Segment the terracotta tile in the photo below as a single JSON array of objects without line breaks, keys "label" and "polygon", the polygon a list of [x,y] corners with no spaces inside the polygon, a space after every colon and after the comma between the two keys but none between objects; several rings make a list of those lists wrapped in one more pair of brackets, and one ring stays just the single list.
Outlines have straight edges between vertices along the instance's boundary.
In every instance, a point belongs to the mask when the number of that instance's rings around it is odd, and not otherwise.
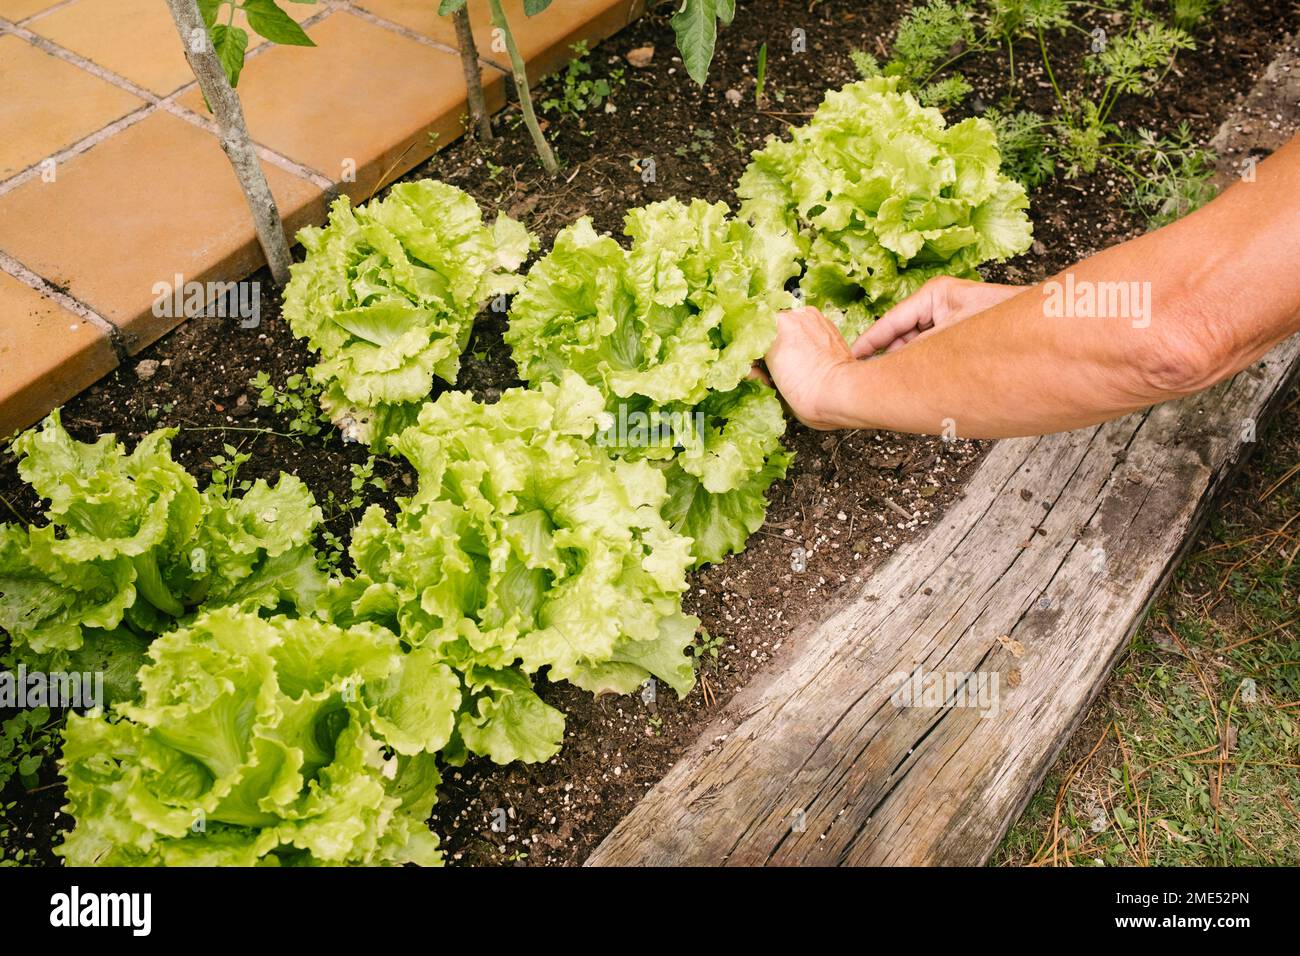
[{"label": "terracotta tile", "polygon": [[8,274],[0,273],[0,314],[5,318],[0,324],[0,439],[40,420],[50,409],[66,401],[116,366],[116,358],[105,333],[94,325],[80,318]]},{"label": "terracotta tile", "polygon": [[60,0],[0,0],[0,17],[15,22],[20,21],[62,1]]},{"label": "terracotta tile", "polygon": [[144,101],[123,90],[31,45],[17,36],[4,35],[0,37],[0,129],[12,132],[0,138],[0,179],[7,178],[136,109],[145,105]]},{"label": "terracotta tile", "polygon": [[[29,29],[159,95],[167,95],[193,80],[178,33],[165,3],[160,0],[75,0],[77,1],[31,23]],[[281,7],[296,20],[301,21],[322,11],[321,5],[286,2]],[[249,50],[266,42],[250,31]],[[239,12],[235,24],[247,27],[245,16]]]},{"label": "terracotta tile", "polygon": [[[55,184],[35,179],[0,197],[0,248],[55,285],[61,286],[123,330],[130,351],[137,351],[176,325],[178,320],[152,315],[155,283],[170,282],[177,272],[188,281],[222,281],[243,278],[264,262],[253,232],[247,207],[233,172],[215,137],[183,119],[159,111],[64,164]],[[317,187],[275,167],[263,166],[290,230],[323,216],[323,200]]]},{"label": "terracotta tile", "polygon": [[[248,64],[239,89],[249,127],[255,140],[337,182],[344,178],[344,161],[355,163],[355,182],[341,182],[341,188],[355,198],[369,196],[382,178],[387,182],[431,156],[428,132],[438,132],[437,146],[445,145],[462,133],[461,119],[466,109],[462,68],[456,54],[439,50],[345,12],[337,12],[312,27],[316,48],[276,47]],[[487,69],[484,74],[489,109],[499,108],[504,98],[502,79]],[[203,109],[198,91],[188,91],[178,102],[194,110]]]},{"label": "terracotta tile", "polygon": [[[354,0],[355,5],[371,13],[454,48],[458,48],[455,36],[455,30],[451,18],[437,15],[438,3],[425,0]],[[475,0],[470,3],[472,24],[479,21],[487,22],[487,6],[485,0]]]},{"label": "terracotta tile", "polygon": [[[629,0],[557,0],[543,13],[533,17],[523,15],[523,0],[503,0],[503,7],[511,24],[521,54],[527,64],[530,82],[564,67],[573,56],[571,45],[585,40],[590,48],[624,27],[629,21]],[[474,35],[481,54],[508,69],[509,59],[501,43],[499,52],[492,49],[492,35],[489,29]]]},{"label": "terracotta tile", "polygon": [[[643,7],[641,0],[556,0],[544,13],[528,18],[523,14],[523,0],[503,0],[503,8],[510,22],[522,55],[528,65],[531,80],[551,72],[568,62],[572,44],[585,39],[592,46],[627,25],[634,11]],[[455,30],[450,18],[437,16],[437,4],[421,0],[357,0],[357,5],[375,14],[443,43],[456,47]],[[468,0],[471,23],[479,57],[509,69],[509,59],[503,45],[494,51],[491,21],[487,0]]]}]

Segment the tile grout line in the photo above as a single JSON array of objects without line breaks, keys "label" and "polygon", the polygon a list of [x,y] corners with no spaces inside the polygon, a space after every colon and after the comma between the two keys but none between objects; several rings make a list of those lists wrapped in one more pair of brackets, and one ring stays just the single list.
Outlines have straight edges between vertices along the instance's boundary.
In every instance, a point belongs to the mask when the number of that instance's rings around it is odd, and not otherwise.
[{"label": "tile grout line", "polygon": [[31,14],[15,22],[22,25],[40,20],[52,13],[78,2],[78,0],[60,0],[60,1],[44,9]]},{"label": "tile grout line", "polygon": [[0,33],[8,33],[18,37],[41,50],[120,88],[152,104],[159,102],[162,97],[124,77],[62,46],[47,38],[11,21],[0,18]]},{"label": "tile grout line", "polygon": [[124,365],[131,359],[125,344],[123,332],[118,326],[67,292],[58,288],[0,248],[0,270],[26,285],[43,296],[57,303],[71,313],[105,333],[119,363]]},{"label": "tile grout line", "polygon": [[[337,189],[337,184],[313,168],[297,162],[254,141],[253,145],[260,158],[278,168],[308,182],[327,193]],[[159,104],[159,109],[210,133],[217,139],[220,147],[220,133],[214,120],[169,99]]]},{"label": "tile grout line", "polygon": [[0,182],[0,197],[41,175],[43,165],[53,159],[56,168],[120,132],[140,122],[157,111],[160,106],[155,103],[146,103],[109,124],[27,167],[6,180]]},{"label": "tile grout line", "polygon": [[[278,168],[310,183],[328,194],[337,190],[337,184],[318,171],[253,140],[253,145],[261,159]],[[179,98],[198,88],[197,80],[192,79],[159,100],[158,106],[161,110],[188,122],[214,135],[220,144],[220,133],[213,119],[178,103]],[[339,9],[349,9],[342,0],[320,0],[321,9],[299,25],[309,28]],[[246,52],[245,63],[276,47],[275,42],[267,41]]]},{"label": "tile grout line", "polygon": [[[74,157],[159,110],[185,120],[217,136],[215,124],[210,120],[180,105],[176,100],[196,87],[198,81],[190,80],[167,95],[160,95],[139,86],[130,80],[11,21],[0,18],[0,33],[11,33],[41,50],[66,62],[145,101],[146,105],[93,132],[75,143],[37,162],[0,182],[0,196],[18,187],[38,176],[43,163],[52,158],[58,163]],[[322,174],[254,141],[255,147],[263,160],[327,192],[335,190],[337,185]],[[313,25],[337,10],[350,8],[337,0],[322,3],[322,10],[302,22],[306,26]],[[268,41],[248,52],[247,58],[251,59],[277,45]]]},{"label": "tile grout line", "polygon": [[[456,47],[450,46],[393,21],[389,20],[357,6],[350,6],[346,8],[357,17],[399,35],[443,52],[454,54],[459,60],[460,52]],[[504,76],[509,76],[509,71],[479,55],[477,59],[479,63]]]},{"label": "tile grout line", "polygon": [[[0,18],[0,33],[11,33],[39,49],[68,63],[145,101],[146,106],[126,115],[0,182],[0,196],[37,177],[43,163],[53,158],[57,164],[74,157],[159,110],[184,120],[214,135],[219,133],[211,120],[179,104],[176,100],[197,87],[197,81],[190,80],[170,93],[159,95],[25,27],[27,23],[72,4],[78,0],[65,1],[18,22]],[[459,56],[459,50],[353,5],[351,0],[320,0],[321,10],[302,21],[302,26],[309,27],[338,11],[349,12],[366,22],[429,47]],[[259,157],[282,170],[307,181],[327,194],[335,192],[339,185],[320,172],[254,141]],[[251,59],[278,45],[268,40],[248,52],[245,59]],[[496,72],[508,75],[500,66],[480,56],[477,61]]]}]

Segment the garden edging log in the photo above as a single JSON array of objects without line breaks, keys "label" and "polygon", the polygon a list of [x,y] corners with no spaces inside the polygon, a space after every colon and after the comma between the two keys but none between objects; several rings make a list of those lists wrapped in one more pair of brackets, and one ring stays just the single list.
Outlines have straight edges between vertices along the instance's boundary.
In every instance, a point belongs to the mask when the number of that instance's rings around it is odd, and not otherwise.
[{"label": "garden edging log", "polygon": [[[1212,502],[1295,377],[1300,339],[1292,339],[1247,370],[1205,394],[1096,427],[1042,438],[999,441],[972,480],[963,499],[927,537],[902,550],[830,617],[793,637],[793,652],[738,695],[695,745],[594,851],[586,865],[733,865],[982,864],[1039,784],[1175,567]],[[932,677],[963,675],[967,707],[896,706]]]}]

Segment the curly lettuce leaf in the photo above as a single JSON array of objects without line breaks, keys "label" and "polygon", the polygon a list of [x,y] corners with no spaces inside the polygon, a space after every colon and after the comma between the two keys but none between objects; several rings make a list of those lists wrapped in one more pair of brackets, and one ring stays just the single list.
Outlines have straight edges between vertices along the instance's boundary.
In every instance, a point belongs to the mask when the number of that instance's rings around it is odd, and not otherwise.
[{"label": "curly lettuce leaf", "polygon": [[503,215],[487,226],[475,201],[460,189],[431,179],[395,185],[384,198],[353,209],[345,196],[335,200],[327,226],[305,228],[297,235],[307,252],[304,262],[294,265],[283,309],[293,331],[321,355],[311,372],[312,379],[323,387],[322,406],[348,438],[382,449],[384,439],[413,423],[419,404],[429,396],[435,377],[454,384],[476,313],[491,296],[515,291],[520,281],[516,272],[536,242],[523,226]]},{"label": "curly lettuce leaf", "polygon": [[109,435],[90,443],[77,442],[64,430],[57,410],[38,428],[15,439],[19,473],[47,501],[46,524],[29,528],[0,524],[0,622],[21,654],[38,656],[79,651],[89,636],[122,630],[143,637],[167,630],[202,604],[310,608],[324,588],[324,578],[316,568],[311,542],[322,515],[305,486],[294,476],[282,476],[274,487],[259,479],[242,498],[199,491],[193,478],[170,457],[172,430],[162,429],[145,436],[129,454]]},{"label": "curly lettuce leaf", "polygon": [[[795,230],[761,229],[731,217],[725,204],[669,200],[630,210],[625,221],[626,249],[609,236],[598,235],[587,218],[560,232],[550,253],[533,265],[512,305],[506,338],[522,376],[531,383],[552,382],[573,371],[599,390],[611,423],[596,435],[596,443],[626,460],[670,461],[700,479],[706,494],[726,494],[751,484],[753,475],[768,474],[764,462],[779,451],[784,422],[779,403],[746,380],[755,361],[764,355],[775,336],[777,313],[795,303],[783,285],[798,272],[799,239]],[[693,564],[717,561],[729,553],[714,546],[738,541],[732,532],[705,534],[696,539]]]},{"label": "curly lettuce leaf", "polygon": [[[544,670],[550,680],[585,680],[593,670],[614,661],[625,662],[623,685],[657,676],[685,694],[694,678],[684,651],[692,639],[697,621],[680,613],[680,602],[692,558],[690,541],[673,531],[659,513],[669,493],[663,472],[650,462],[613,459],[591,439],[607,418],[599,392],[570,372],[557,384],[507,391],[495,405],[482,405],[465,393],[449,392],[424,408],[417,424],[392,440],[392,446],[415,466],[420,484],[391,520],[376,506],[367,511],[353,535],[350,550],[356,576],[333,584],[320,605],[336,624],[364,622],[383,625],[461,675],[467,692],[454,744],[499,761],[549,758],[562,736],[562,716],[533,696],[529,677]],[[533,729],[506,725],[517,717]]]},{"label": "curly lettuce leaf", "polygon": [[66,808],[77,824],[56,852],[70,865],[368,865],[441,862],[435,839],[425,825],[436,796],[434,753],[448,742],[461,700],[458,679],[426,654],[406,654],[392,632],[365,624],[344,629],[307,618],[263,618],[230,607],[202,615],[189,626],[158,638],[148,650],[150,662],[139,671],[140,697],[111,718],[100,712],[69,716],[61,768],[68,781]]},{"label": "curly lettuce leaf", "polygon": [[985,261],[1001,261],[1027,250],[1032,237],[1024,188],[1001,174],[996,132],[986,120],[972,118],[948,127],[939,110],[924,107],[909,93],[900,93],[898,77],[871,77],[829,93],[809,123],[793,129],[790,140],[773,140],[754,155],[736,190],[742,199],[741,214],[762,231],[795,232],[807,267],[799,286],[806,301],[834,319],[849,340],[933,275],[979,278],[975,268]]}]

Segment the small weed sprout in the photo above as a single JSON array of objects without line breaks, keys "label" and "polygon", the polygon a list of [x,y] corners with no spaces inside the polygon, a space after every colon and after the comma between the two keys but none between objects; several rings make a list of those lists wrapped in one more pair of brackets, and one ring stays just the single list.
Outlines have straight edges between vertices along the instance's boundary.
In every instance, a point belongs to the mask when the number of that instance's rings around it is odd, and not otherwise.
[{"label": "small weed sprout", "polygon": [[322,388],[315,384],[304,374],[296,373],[287,377],[283,390],[272,384],[267,372],[258,372],[249,382],[251,388],[257,392],[259,406],[273,409],[276,414],[284,418],[289,434],[314,437],[330,429],[330,421],[321,413],[318,398]]}]

